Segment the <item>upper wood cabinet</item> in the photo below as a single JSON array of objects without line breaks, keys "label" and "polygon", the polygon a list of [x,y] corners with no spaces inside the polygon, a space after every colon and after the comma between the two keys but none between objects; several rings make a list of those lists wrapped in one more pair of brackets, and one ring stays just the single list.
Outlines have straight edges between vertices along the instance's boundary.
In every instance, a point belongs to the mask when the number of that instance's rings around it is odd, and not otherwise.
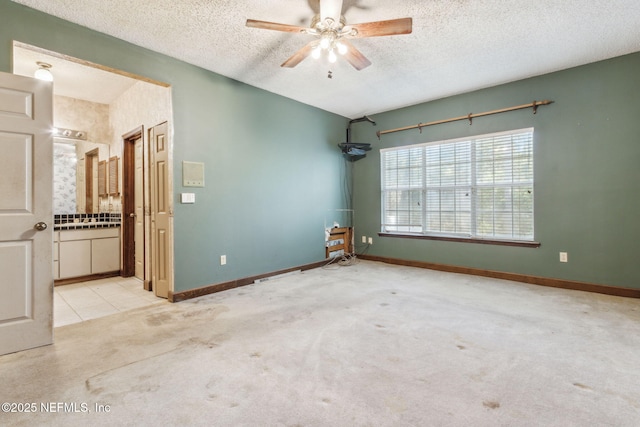
[{"label": "upper wood cabinet", "polygon": [[98,195],[101,197],[107,197],[107,168],[106,161],[100,161],[98,164]]},{"label": "upper wood cabinet", "polygon": [[119,195],[118,166],[119,161],[119,157],[115,156],[109,159],[109,182],[108,191],[109,195]]}]

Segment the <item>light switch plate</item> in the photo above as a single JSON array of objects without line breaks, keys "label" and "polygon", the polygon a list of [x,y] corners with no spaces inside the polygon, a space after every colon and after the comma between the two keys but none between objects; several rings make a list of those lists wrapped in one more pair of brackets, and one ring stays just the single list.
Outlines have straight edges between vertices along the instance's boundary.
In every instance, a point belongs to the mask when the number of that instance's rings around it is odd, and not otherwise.
[{"label": "light switch plate", "polygon": [[180,194],[181,198],[181,203],[186,204],[191,204],[195,203],[195,193],[182,193]]}]

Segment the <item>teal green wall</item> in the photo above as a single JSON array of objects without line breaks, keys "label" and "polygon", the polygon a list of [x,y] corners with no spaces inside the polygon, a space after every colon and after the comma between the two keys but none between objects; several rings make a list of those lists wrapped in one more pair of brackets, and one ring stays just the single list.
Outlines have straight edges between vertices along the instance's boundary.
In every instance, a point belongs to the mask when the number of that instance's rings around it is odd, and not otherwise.
[{"label": "teal green wall", "polygon": [[[175,292],[291,267],[324,259],[324,221],[328,210],[344,208],[341,179],[342,157],[335,144],[344,138],[347,119],[270,93],[16,4],[6,0],[0,0],[0,71],[11,72],[11,48],[14,40],[168,83],[172,86],[173,117],[175,218]],[[182,165],[183,160],[205,162],[206,188],[184,188],[181,184]],[[183,205],[177,202],[180,192],[195,192],[195,205]],[[219,266],[219,258],[227,254],[227,266]]]},{"label": "teal green wall", "polygon": [[[354,164],[355,224],[357,242],[362,235],[374,236],[374,243],[367,251],[373,255],[586,282],[618,287],[640,288],[640,66],[640,52],[580,67],[371,116],[377,121],[377,128],[367,124],[354,125],[353,141],[372,142],[374,149]],[[534,127],[535,207],[535,239],[541,243],[539,249],[398,238],[380,237],[380,189],[379,148],[426,142],[521,128]],[[517,105],[544,99],[554,100],[554,105],[540,107],[536,116],[528,109],[473,120],[472,127],[465,121],[424,128],[421,135],[417,129],[383,135],[379,142],[375,134],[376,130],[385,130]],[[568,251],[568,263],[559,263],[559,251]]]}]

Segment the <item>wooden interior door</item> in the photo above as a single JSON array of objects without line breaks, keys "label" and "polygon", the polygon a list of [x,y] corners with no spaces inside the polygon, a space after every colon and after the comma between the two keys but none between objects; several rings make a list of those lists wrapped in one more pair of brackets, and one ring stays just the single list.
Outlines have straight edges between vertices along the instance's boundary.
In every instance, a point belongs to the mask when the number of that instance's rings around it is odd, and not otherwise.
[{"label": "wooden interior door", "polygon": [[143,127],[140,127],[123,136],[123,246],[123,260],[122,277],[134,276],[145,282],[145,251],[144,180]]},{"label": "wooden interior door", "polygon": [[150,129],[151,183],[151,237],[152,255],[151,259],[152,287],[157,297],[167,298],[169,290],[173,290],[173,258],[172,254],[173,242],[171,226],[171,218],[173,214],[172,199],[170,191],[169,147],[168,132],[168,126],[165,122]]},{"label": "wooden interior door", "polygon": [[0,355],[53,343],[52,313],[53,309],[53,207],[52,186],[53,177],[52,100],[52,83],[5,73],[0,73],[0,291]]}]

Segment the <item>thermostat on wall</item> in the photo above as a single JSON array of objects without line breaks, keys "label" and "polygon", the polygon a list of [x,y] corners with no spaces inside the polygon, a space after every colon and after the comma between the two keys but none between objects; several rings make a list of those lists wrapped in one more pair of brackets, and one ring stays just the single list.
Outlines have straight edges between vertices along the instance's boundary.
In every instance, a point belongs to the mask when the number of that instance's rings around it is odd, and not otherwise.
[{"label": "thermostat on wall", "polygon": [[182,161],[183,169],[183,187],[204,187],[204,163],[196,162]]}]

